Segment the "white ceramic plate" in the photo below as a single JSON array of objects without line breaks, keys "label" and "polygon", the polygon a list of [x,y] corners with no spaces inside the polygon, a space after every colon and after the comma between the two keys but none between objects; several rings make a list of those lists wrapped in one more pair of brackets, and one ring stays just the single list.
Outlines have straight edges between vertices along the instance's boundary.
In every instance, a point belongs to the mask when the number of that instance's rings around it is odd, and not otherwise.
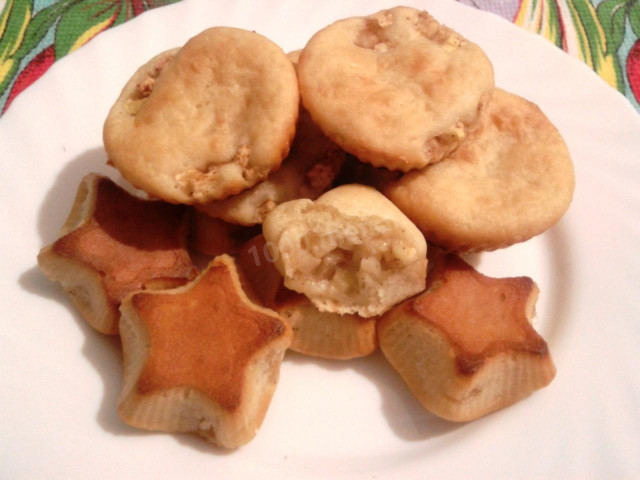
[{"label": "white ceramic plate", "polygon": [[209,25],[230,25],[258,31],[288,50],[302,47],[316,30],[341,17],[370,13],[393,4],[385,1],[263,2],[215,2],[194,0],[155,10],[104,34],[53,66],[45,76],[17,99],[0,122],[2,236],[0,344],[0,478],[189,478],[485,478],[549,478],[628,477],[640,475],[640,348],[640,254],[640,119],[623,98],[588,69],[543,40],[495,16],[446,1],[405,2],[428,9],[441,20],[480,44],[494,62],[497,84],[537,102],[564,134],[575,162],[577,186],[574,202],[565,218],[551,231],[527,243],[479,257],[479,270],[495,276],[528,275],[542,288],[535,325],[548,341],[559,372],[553,383],[520,403],[472,423],[459,425],[442,421],[424,411],[380,355],[349,362],[329,362],[288,354],[281,369],[281,380],[264,423],[255,440],[234,453],[220,452],[195,436],[141,432],[124,425],[116,415],[116,401],[121,385],[121,357],[118,341],[95,333],[79,318],[58,286],[45,279],[35,266],[38,248],[53,240],[67,213],[79,181],[87,172],[117,173],[106,167],[101,142],[102,123],[121,86],[138,65],[160,51],[180,44]]}]

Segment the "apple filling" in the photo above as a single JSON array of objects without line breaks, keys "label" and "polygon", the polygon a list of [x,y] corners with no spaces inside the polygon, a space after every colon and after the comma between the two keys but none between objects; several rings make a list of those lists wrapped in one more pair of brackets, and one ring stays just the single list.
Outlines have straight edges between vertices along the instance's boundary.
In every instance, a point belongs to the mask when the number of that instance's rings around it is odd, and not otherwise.
[{"label": "apple filling", "polygon": [[308,296],[321,311],[337,311],[341,313],[356,313],[362,316],[374,316],[381,303],[390,306],[412,294],[411,285],[416,285],[416,275],[422,275],[424,260],[402,234],[400,227],[393,222],[374,216],[363,218],[348,217],[332,207],[315,205],[307,208],[303,227],[299,225],[282,236],[279,243],[279,249],[286,272],[284,285]]}]

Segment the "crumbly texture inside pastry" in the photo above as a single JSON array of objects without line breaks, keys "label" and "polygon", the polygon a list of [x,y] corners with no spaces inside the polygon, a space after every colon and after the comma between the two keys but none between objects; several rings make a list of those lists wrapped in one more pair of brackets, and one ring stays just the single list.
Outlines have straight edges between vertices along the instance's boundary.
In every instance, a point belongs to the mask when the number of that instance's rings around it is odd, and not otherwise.
[{"label": "crumbly texture inside pastry", "polygon": [[384,192],[422,231],[428,240],[449,250],[460,251],[491,250],[524,241],[547,230],[560,219],[570,205],[574,188],[574,170],[567,146],[556,128],[536,105],[520,97],[497,88],[491,102],[482,114],[478,125],[463,144],[449,157],[440,163],[407,174],[386,186]]},{"label": "crumbly texture inside pastry", "polygon": [[490,97],[494,85],[492,65],[480,48],[438,22],[427,13],[405,7],[397,7],[366,17],[353,17],[336,22],[315,34],[302,51],[298,72],[301,96],[305,107],[324,132],[344,149],[374,166],[406,171],[438,161],[456,148],[474,123],[483,105]]},{"label": "crumbly texture inside pastry", "polygon": [[344,314],[355,313],[366,318],[381,314],[398,302],[420,291],[424,286],[426,271],[426,242],[415,226],[390,202],[372,188],[359,185],[346,185],[329,191],[316,201],[298,200],[283,204],[268,215],[262,228],[268,244],[276,249],[275,263],[285,279],[285,284],[288,288],[305,294],[320,310]]},{"label": "crumbly texture inside pastry", "polygon": [[298,113],[299,96],[294,68],[282,50],[272,42],[259,34],[235,28],[213,27],[190,39],[180,50],[160,55],[139,69],[126,85],[110,112],[104,127],[104,143],[111,162],[129,181],[152,195],[174,203],[203,203],[235,194],[254,185],[279,166],[289,149]]},{"label": "crumbly texture inside pastry", "polygon": [[284,279],[275,266],[273,260],[272,249],[268,247],[263,235],[258,235],[239,247],[237,254],[238,263],[257,298],[264,305],[276,311],[292,328],[293,334],[290,349],[305,355],[331,359],[349,359],[369,355],[377,349],[376,321],[378,317],[365,318],[351,314],[340,314],[318,310],[305,295],[290,290],[284,286]]}]

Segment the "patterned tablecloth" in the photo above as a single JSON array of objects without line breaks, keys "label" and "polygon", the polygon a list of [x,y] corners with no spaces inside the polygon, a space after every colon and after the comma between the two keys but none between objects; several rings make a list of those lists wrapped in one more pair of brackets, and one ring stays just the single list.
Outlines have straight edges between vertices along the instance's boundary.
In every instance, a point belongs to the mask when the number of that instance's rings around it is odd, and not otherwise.
[{"label": "patterned tablecloth", "polygon": [[[540,34],[568,53],[581,59],[614,88],[625,96],[640,113],[640,0],[458,0],[464,3],[502,16],[522,27]],[[104,30],[114,27],[150,9],[173,3],[180,0],[0,0],[4,5],[0,17],[0,114],[4,113],[16,97],[43,74],[55,61],[82,46]]]}]

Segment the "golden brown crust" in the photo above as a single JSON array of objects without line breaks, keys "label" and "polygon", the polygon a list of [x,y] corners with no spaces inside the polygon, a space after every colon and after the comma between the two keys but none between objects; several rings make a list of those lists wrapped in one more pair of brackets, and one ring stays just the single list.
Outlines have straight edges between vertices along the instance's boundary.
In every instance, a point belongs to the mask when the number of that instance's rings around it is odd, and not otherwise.
[{"label": "golden brown crust", "polygon": [[154,196],[176,203],[204,203],[238,193],[264,179],[272,170],[277,169],[286,154],[295,131],[299,99],[295,71],[283,51],[266,38],[256,33],[230,27],[215,27],[206,30],[189,40],[171,60],[160,65],[160,74],[150,82],[146,81],[164,58],[156,58],[139,69],[125,87],[110,112],[104,127],[104,143],[111,162],[130,182]]},{"label": "golden brown crust", "polygon": [[290,342],[291,330],[274,312],[253,304],[242,290],[234,262],[230,257],[224,255],[216,258],[200,276],[188,285],[172,290],[132,293],[122,303],[123,345],[125,356],[125,385],[119,403],[119,412],[126,422],[142,428],[167,431],[194,431],[223,447],[234,448],[249,441],[260,426],[276,384],[281,359]]},{"label": "golden brown crust", "polygon": [[348,152],[377,167],[406,171],[438,161],[456,148],[470,126],[474,124],[481,106],[489,100],[493,86],[493,70],[490,62],[480,48],[438,22],[425,12],[405,7],[397,7],[365,17],[354,17],[335,22],[314,35],[300,55],[298,76],[303,103],[315,121],[328,136]]},{"label": "golden brown crust", "polygon": [[[90,175],[83,180],[72,209],[63,229],[64,234],[50,246],[44,248],[39,255],[39,265],[50,278],[61,282],[90,324],[104,333],[117,333],[118,306],[123,298],[132,291],[143,289],[168,288],[182,284],[193,278],[197,272],[186,249],[187,221],[184,208],[162,202],[143,200],[129,194],[105,177]],[[92,305],[107,303],[108,307],[101,306],[97,312]]]},{"label": "golden brown crust", "polygon": [[137,392],[142,395],[151,394],[185,384],[195,386],[227,410],[235,410],[240,403],[246,365],[257,349],[285,333],[285,326],[275,315],[269,316],[249,306],[238,294],[229,272],[229,266],[219,262],[213,264],[189,290],[180,295],[170,293],[149,295],[144,293],[134,294],[131,299],[132,307],[148,331],[151,345],[150,353],[137,384]]},{"label": "golden brown crust", "polygon": [[496,89],[491,102],[481,115],[479,123],[462,145],[444,161],[405,175],[397,181],[386,186],[384,192],[422,231],[428,240],[449,250],[461,252],[498,249],[526,240],[545,231],[557,222],[569,207],[574,189],[574,172],[569,152],[560,134],[538,107],[518,96]]},{"label": "golden brown crust", "polygon": [[515,350],[543,356],[548,353],[547,344],[531,326],[530,321],[538,294],[538,288],[529,277],[521,277],[497,279],[480,274],[455,255],[447,255],[436,259],[427,279],[427,284],[425,293],[406,303],[407,313],[442,331],[456,350],[456,363],[461,374],[473,374],[480,368],[485,359],[507,350]]},{"label": "golden brown crust", "polygon": [[449,254],[437,258],[428,278],[427,289],[421,294],[396,307],[381,318],[377,325],[380,345],[385,355],[426,409],[440,416],[455,421],[471,420],[513,403],[551,382],[555,375],[555,369],[545,341],[535,331],[530,324],[538,291],[536,285],[526,277],[500,279],[490,278],[480,274],[456,256]]}]

